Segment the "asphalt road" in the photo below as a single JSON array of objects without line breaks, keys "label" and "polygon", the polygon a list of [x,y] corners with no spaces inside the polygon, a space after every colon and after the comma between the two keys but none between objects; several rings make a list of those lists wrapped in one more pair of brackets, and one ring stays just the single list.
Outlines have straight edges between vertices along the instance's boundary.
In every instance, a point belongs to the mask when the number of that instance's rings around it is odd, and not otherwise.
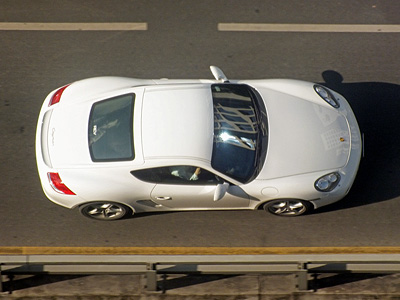
[{"label": "asphalt road", "polygon": [[[2,0],[0,4],[0,25],[11,22],[92,23],[137,22],[146,24],[146,30],[118,31],[0,30],[0,155],[1,159],[0,214],[0,246],[173,246],[192,247],[225,246],[229,247],[340,246],[400,246],[399,222],[400,208],[400,100],[400,33],[368,32],[258,32],[219,31],[219,23],[328,24],[400,24],[400,2],[375,0],[334,1],[330,0],[242,1],[188,1],[56,1]],[[82,78],[104,75],[113,75],[143,78],[212,78],[208,68],[212,64],[221,67],[230,78],[293,78],[324,83],[345,95],[351,104],[365,135],[365,153],[355,185],[348,196],[340,202],[303,217],[291,218],[276,217],[261,211],[239,211],[185,212],[139,215],[130,219],[109,223],[90,220],[79,215],[77,211],[64,209],[48,201],[42,192],[37,174],[34,149],[34,139],[38,113],[45,96],[57,87]]]}]

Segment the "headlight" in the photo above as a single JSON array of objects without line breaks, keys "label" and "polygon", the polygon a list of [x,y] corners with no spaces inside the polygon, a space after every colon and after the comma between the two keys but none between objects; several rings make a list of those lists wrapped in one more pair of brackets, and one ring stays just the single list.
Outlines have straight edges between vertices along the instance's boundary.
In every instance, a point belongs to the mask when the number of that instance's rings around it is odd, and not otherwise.
[{"label": "headlight", "polygon": [[333,190],[338,184],[340,180],[340,176],[339,173],[335,172],[326,175],[318,179],[315,183],[315,188],[319,191],[324,192],[328,192]]},{"label": "headlight", "polygon": [[332,93],[326,88],[320,85],[314,85],[314,89],[319,96],[323,99],[329,104],[335,108],[339,108],[340,106],[340,105],[334,97]]}]

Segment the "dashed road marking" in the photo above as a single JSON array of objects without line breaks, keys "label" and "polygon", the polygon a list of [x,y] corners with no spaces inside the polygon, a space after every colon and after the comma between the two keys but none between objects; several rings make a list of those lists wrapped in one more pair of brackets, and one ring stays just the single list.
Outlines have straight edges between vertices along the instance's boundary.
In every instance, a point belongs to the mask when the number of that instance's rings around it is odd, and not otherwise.
[{"label": "dashed road marking", "polygon": [[81,23],[37,23],[15,22],[0,22],[0,30],[5,31],[136,31],[147,30],[148,26],[147,23]]},{"label": "dashed road marking", "polygon": [[265,32],[334,32],[365,33],[400,33],[400,25],[392,24],[394,25],[384,24],[278,24],[256,23],[218,23],[218,31],[242,31]]}]

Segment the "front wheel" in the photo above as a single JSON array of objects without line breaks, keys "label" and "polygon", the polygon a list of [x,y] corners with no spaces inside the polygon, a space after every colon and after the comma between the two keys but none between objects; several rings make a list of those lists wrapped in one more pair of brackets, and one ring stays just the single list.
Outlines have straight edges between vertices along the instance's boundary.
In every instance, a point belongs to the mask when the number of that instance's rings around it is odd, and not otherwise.
[{"label": "front wheel", "polygon": [[128,207],[122,204],[110,202],[94,202],[85,204],[80,207],[80,212],[85,216],[93,219],[107,221],[122,219],[124,217],[130,214],[132,214],[132,210]]},{"label": "front wheel", "polygon": [[280,199],[278,200],[273,200],[267,203],[263,206],[264,210],[269,212],[275,215],[282,216],[297,216],[302,215],[312,210],[312,206],[310,202],[302,200],[292,199]]}]

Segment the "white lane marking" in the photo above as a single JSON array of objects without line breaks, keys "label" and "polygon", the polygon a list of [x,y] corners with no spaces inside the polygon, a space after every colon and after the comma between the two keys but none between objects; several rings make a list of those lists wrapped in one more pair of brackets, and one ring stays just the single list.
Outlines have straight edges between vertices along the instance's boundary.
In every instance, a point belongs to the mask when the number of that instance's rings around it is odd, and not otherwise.
[{"label": "white lane marking", "polygon": [[147,30],[147,23],[37,23],[15,22],[0,22],[0,30],[5,31],[9,30],[34,31],[126,31]]},{"label": "white lane marking", "polygon": [[351,32],[355,33],[359,32],[372,33],[400,33],[400,25],[376,24],[278,24],[256,23],[218,23],[218,31],[244,31],[267,32]]}]

